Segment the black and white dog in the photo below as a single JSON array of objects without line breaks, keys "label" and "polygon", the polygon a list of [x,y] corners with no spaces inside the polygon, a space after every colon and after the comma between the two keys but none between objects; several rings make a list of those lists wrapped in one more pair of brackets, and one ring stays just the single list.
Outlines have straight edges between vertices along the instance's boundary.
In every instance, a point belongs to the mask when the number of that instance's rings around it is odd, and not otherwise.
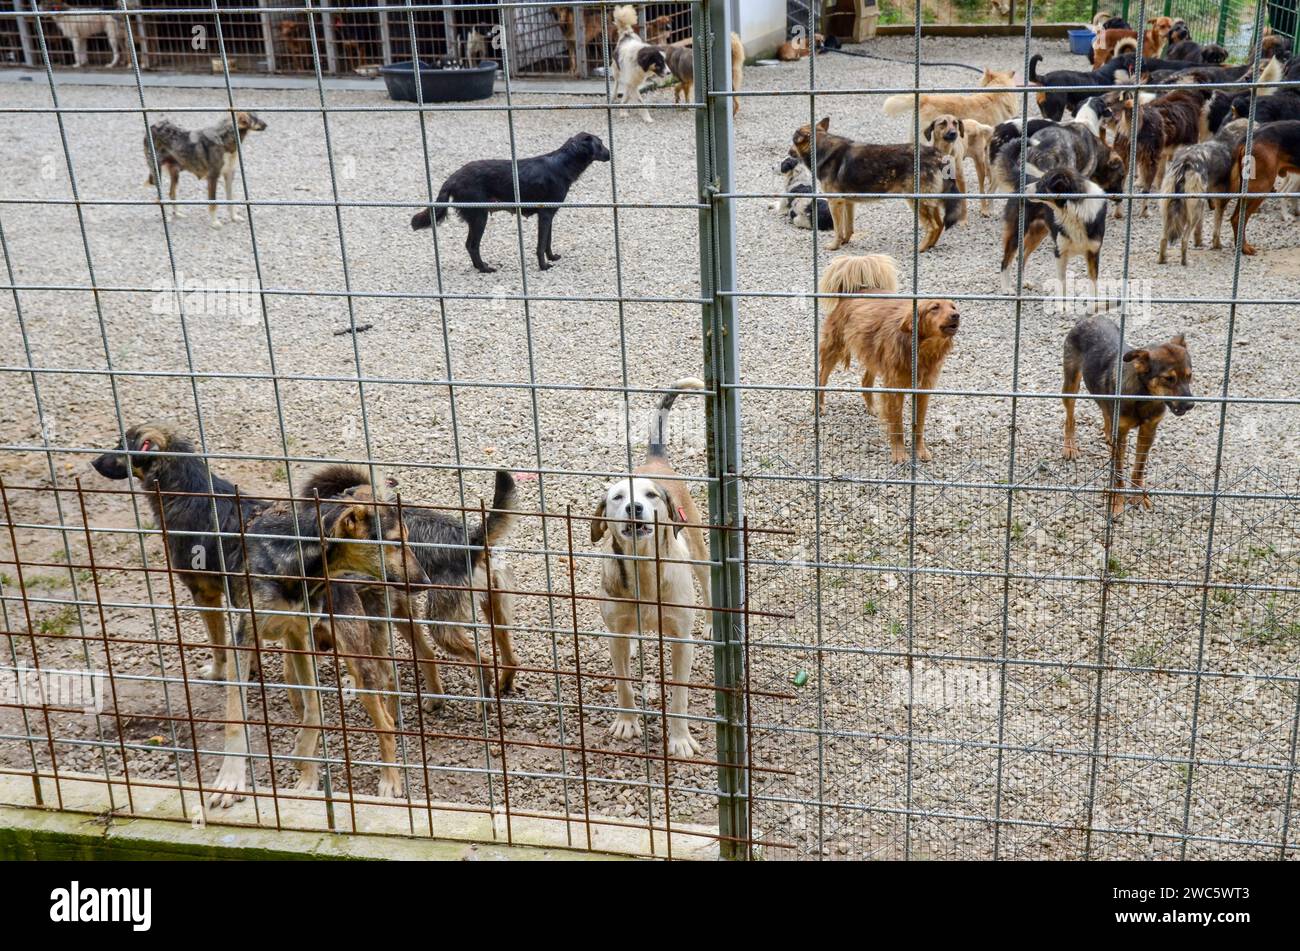
[{"label": "black and white dog", "polygon": [[[644,41],[636,32],[637,18],[635,9],[630,4],[614,8],[613,18],[618,31],[617,41],[611,55],[614,102],[626,104],[641,103],[640,88],[652,77],[666,77],[669,71],[664,54],[659,48]],[[651,123],[650,110],[643,110],[641,114],[646,123]],[[630,112],[622,109],[622,114],[625,118]]]},{"label": "black and white dog", "polygon": [[[1100,254],[1104,238],[1106,214],[1106,192],[1102,187],[1069,168],[1054,168],[1035,180],[1026,183],[1025,198],[1026,225],[1024,239],[1026,257],[1050,233],[1057,262],[1058,293],[1064,298],[1069,258],[1083,256],[1097,309],[1101,308],[1098,285]],[[1006,293],[1010,274],[1009,262],[1003,261],[1003,288]]]},{"label": "black and white dog", "polygon": [[[528,202],[562,203],[570,188],[594,161],[610,161],[610,153],[599,137],[588,133],[573,135],[562,147],[544,155],[517,160],[520,212],[525,216],[538,215],[537,259],[540,270],[547,270],[561,256],[552,250],[552,223],[559,207],[528,206]],[[515,194],[511,159],[490,159],[470,162],[453,173],[443,184],[437,196],[438,208],[421,210],[411,218],[411,227],[416,230],[430,227],[432,219],[442,223],[447,213],[446,202],[503,203],[499,210],[512,210]],[[480,253],[480,243],[492,208],[471,207],[455,209],[469,227],[466,247],[475,268],[485,274],[497,270],[484,262]]]},{"label": "black and white dog", "polygon": [[778,166],[778,170],[785,178],[785,192],[790,193],[769,206],[796,227],[808,230],[814,229],[814,203],[816,208],[815,230],[832,230],[833,224],[828,201],[824,199],[790,197],[790,194],[807,195],[812,196],[815,191],[810,171],[797,155],[790,155]]}]

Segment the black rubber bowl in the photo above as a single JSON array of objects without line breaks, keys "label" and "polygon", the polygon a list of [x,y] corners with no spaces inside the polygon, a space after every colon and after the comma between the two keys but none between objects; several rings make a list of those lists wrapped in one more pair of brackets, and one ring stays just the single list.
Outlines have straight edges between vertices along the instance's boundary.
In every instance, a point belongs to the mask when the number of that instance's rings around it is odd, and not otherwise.
[{"label": "black rubber bowl", "polygon": [[[476,66],[463,68],[439,68],[420,62],[418,71],[423,101],[429,103],[479,100],[491,97],[498,64],[491,60],[485,60]],[[394,100],[418,102],[414,79],[415,71],[410,61],[381,67],[380,72],[385,82],[390,98]]]}]

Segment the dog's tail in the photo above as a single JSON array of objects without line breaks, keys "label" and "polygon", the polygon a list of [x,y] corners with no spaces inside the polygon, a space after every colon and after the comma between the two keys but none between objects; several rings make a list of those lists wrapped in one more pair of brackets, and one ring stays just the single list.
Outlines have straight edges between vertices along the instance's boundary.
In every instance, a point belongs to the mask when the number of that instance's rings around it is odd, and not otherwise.
[{"label": "dog's tail", "polygon": [[897,261],[892,257],[883,253],[858,256],[843,255],[833,259],[826,268],[819,283],[819,291],[824,294],[847,294],[865,291],[878,291],[886,293],[896,293],[899,288],[899,269]]},{"label": "dog's tail", "polygon": [[[1284,72],[1283,64],[1275,57],[1270,57],[1259,71],[1258,83],[1276,83],[1282,79]],[[1265,96],[1273,94],[1279,87],[1270,85],[1259,89],[1258,95]]]},{"label": "dog's tail", "polygon": [[612,16],[613,21],[620,34],[634,32],[638,22],[637,14],[634,5],[628,4],[614,8]]},{"label": "dog's tail", "polygon": [[1125,37],[1118,40],[1115,45],[1112,53],[1113,57],[1118,57],[1130,53],[1136,54],[1138,50],[1138,41],[1136,37]]},{"label": "dog's tail", "polygon": [[703,380],[693,377],[680,378],[671,385],[674,392],[665,393],[660,400],[650,427],[648,439],[647,457],[667,459],[667,424],[670,411],[675,402],[680,390],[705,390],[705,384]]},{"label": "dog's tail", "polygon": [[[493,501],[484,522],[472,529],[469,540],[470,545],[481,548],[484,544],[497,545],[507,537],[517,523],[517,504],[516,481],[509,471],[502,469],[496,471]],[[475,559],[481,556],[481,552],[476,552]]]},{"label": "dog's tail", "polygon": [[964,206],[965,198],[963,193],[954,179],[945,179],[943,204],[944,214],[944,226],[945,230],[953,227],[964,219]]},{"label": "dog's tail", "polygon": [[411,226],[413,230],[419,230],[429,228],[434,219],[440,224],[446,217],[447,209],[443,203],[447,202],[451,196],[450,189],[445,183],[440,190],[436,199],[440,206],[435,209],[425,209],[415,214],[411,220]]},{"label": "dog's tail", "polygon": [[896,94],[888,97],[884,102],[882,107],[883,113],[887,116],[900,116],[912,111],[914,104],[914,96],[910,94]]},{"label": "dog's tail", "polygon": [[1037,74],[1037,64],[1042,61],[1044,57],[1040,54],[1036,54],[1029,60],[1027,76],[1030,82],[1036,84],[1041,82]]},{"label": "dog's tail", "polygon": [[1185,196],[1188,191],[1198,192],[1203,191],[1200,174],[1184,160],[1177,159],[1168,167],[1160,189],[1171,197],[1162,200],[1164,237],[1166,241],[1176,241],[1182,238],[1190,209],[1188,205],[1189,200]]},{"label": "dog's tail", "polygon": [[304,497],[310,499],[318,495],[322,499],[336,498],[353,488],[372,485],[368,470],[363,466],[348,464],[329,464],[313,471],[306,481],[299,486],[299,494]]},{"label": "dog's tail", "polygon": [[1231,169],[1229,191],[1233,193],[1240,193],[1242,182],[1242,164],[1245,153],[1245,142],[1243,141],[1236,146]]}]

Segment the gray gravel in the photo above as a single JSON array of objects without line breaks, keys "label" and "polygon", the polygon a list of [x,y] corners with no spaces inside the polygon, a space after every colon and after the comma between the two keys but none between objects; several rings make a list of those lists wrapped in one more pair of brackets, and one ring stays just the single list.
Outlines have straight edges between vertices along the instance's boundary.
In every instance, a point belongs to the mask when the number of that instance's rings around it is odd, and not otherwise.
[{"label": "gray gravel", "polygon": [[[1222,499],[1214,510],[1212,581],[1292,590],[1201,589],[1212,506],[1207,498],[1157,495],[1155,511],[1124,516],[1109,554],[1114,583],[1101,587],[1107,528],[1097,496],[1106,460],[1095,407],[1082,406],[1084,459],[1060,460],[1061,406],[1055,399],[1017,399],[1001,397],[935,397],[930,414],[934,463],[920,467],[914,501],[883,440],[853,393],[831,394],[816,442],[809,394],[757,389],[744,392],[746,494],[751,523],[796,534],[751,541],[753,606],[794,616],[751,625],[754,736],[757,830],[781,845],[777,856],[991,856],[996,832],[1003,857],[1081,856],[1094,781],[1092,856],[1178,856],[1183,817],[1191,730],[1199,733],[1188,826],[1195,836],[1272,843],[1281,837],[1296,704],[1294,677],[1300,650],[1295,406],[1232,405],[1223,418],[1213,404],[1162,425],[1149,476],[1155,489],[1200,492],[1219,484],[1237,494],[1273,493],[1281,500]],[[345,274],[333,207],[257,207],[255,261],[247,223],[211,231],[197,206],[171,230],[177,266],[193,282],[250,281],[324,296],[267,295],[273,366],[260,313],[157,314],[155,290],[171,276],[159,213],[152,207],[83,206],[100,304],[87,292],[23,290],[19,296],[33,358],[41,367],[113,369],[126,423],[157,416],[197,431],[192,382],[182,372],[281,374],[279,389],[259,379],[195,382],[211,452],[279,457],[281,412],[291,456],[375,458],[388,464],[407,498],[455,504],[459,487],[445,465],[544,467],[547,511],[586,513],[601,481],[584,473],[623,469],[622,402],[613,392],[537,390],[538,444],[527,390],[461,385],[454,392],[458,445],[445,384],[366,383],[363,421],[358,383],[285,379],[327,375],[445,381],[444,318],[457,381],[655,388],[700,369],[700,315],[692,304],[509,302],[523,290],[514,222],[495,215],[482,250],[496,275],[471,269],[458,221],[440,231],[444,292],[494,297],[473,301],[402,298],[437,291],[432,238],[407,227],[411,207],[344,208]],[[688,209],[567,209],[556,219],[557,267],[536,271],[531,222],[523,237],[529,295],[614,294],[684,298],[699,294],[697,213]],[[467,159],[509,155],[507,120],[499,113],[430,114],[427,183],[418,120],[411,112],[330,112],[327,122],[338,193],[345,200],[416,203]],[[519,154],[544,152],[581,129],[609,142],[618,167],[597,166],[570,193],[574,201],[692,202],[696,186],[692,116],[660,110],[652,125],[576,110],[515,116]],[[942,385],[968,391],[1056,393],[1065,317],[1003,302],[970,301]],[[331,174],[316,92],[240,91],[270,126],[247,142],[246,171],[254,200],[331,202]],[[582,782],[562,782],[556,699],[575,704],[574,679],[533,670],[503,712],[512,808],[582,811]],[[64,125],[82,199],[147,199],[139,114],[65,114]],[[799,300],[743,298],[740,311],[743,381],[753,386],[813,383],[813,307]],[[6,204],[0,216],[18,284],[86,285],[87,266],[73,206]],[[424,725],[433,798],[500,803],[502,760],[485,758],[478,706],[463,701]],[[1281,306],[1237,307],[1229,393],[1294,400],[1300,332]],[[777,220],[760,197],[737,207],[740,284],[749,291],[810,290],[812,237]],[[973,214],[918,262],[921,294],[997,294],[1000,222]],[[738,188],[751,193],[778,190],[773,167],[810,111],[806,97],[747,99],[736,125]],[[1234,286],[1232,252],[1194,251],[1189,268],[1155,263],[1159,216],[1133,220],[1127,270],[1156,296],[1229,297]],[[104,446],[116,438],[113,393],[106,375],[43,375],[48,434],[59,447]],[[1223,391],[1229,307],[1161,304],[1128,322],[1135,341],[1187,333],[1200,394]],[[9,123],[6,198],[71,198],[55,118],[36,114]],[[555,598],[521,598],[519,649],[528,666],[573,670],[567,559],[550,560]],[[658,771],[628,756],[566,754],[569,776],[588,775],[592,813],[644,820]],[[1293,296],[1300,265],[1293,229],[1268,207],[1250,226],[1261,255],[1241,262],[1240,294],[1260,298]],[[55,718],[58,735],[143,741],[170,733],[157,685],[137,680],[118,695],[122,719]],[[854,253],[890,252],[912,280],[911,216],[899,201],[860,207]],[[814,106],[839,132],[868,141],[905,141],[908,120],[882,117],[877,97],[824,96]],[[818,61],[818,88],[896,87],[911,82],[912,67],[833,55]],[[581,636],[587,746],[605,749],[607,653],[598,637]],[[0,376],[0,422],[12,443],[40,439],[29,378],[13,372]],[[712,768],[672,768],[674,821],[714,821]],[[925,57],[999,67],[1024,63],[1021,42],[926,40]],[[684,473],[703,473],[700,401],[679,401],[677,463]],[[277,460],[220,463],[246,491],[284,491],[284,466]],[[65,87],[63,107],[136,107],[135,89]],[[789,90],[807,82],[807,64],[747,70],[749,89]],[[149,108],[221,107],[224,92],[148,89]],[[98,578],[105,601],[145,601],[140,573],[113,569]],[[44,456],[7,451],[0,458],[7,484],[47,479]],[[10,367],[24,362],[12,295],[0,298],[0,346]],[[152,638],[148,611],[108,608],[110,637]],[[116,673],[156,674],[154,646],[115,645]],[[135,525],[127,499],[87,498],[95,527]],[[23,560],[54,563],[62,544],[52,531],[19,532]],[[139,564],[133,536],[95,535],[98,563]],[[132,777],[174,778],[176,766],[164,752],[131,752]],[[51,497],[10,491],[19,520],[57,522]],[[1264,857],[1277,849],[1203,841],[1188,846],[1195,857]],[[1102,272],[1122,273],[1128,221],[1110,224]],[[546,590],[546,564],[535,554],[512,557],[523,589]],[[42,664],[80,661],[80,642],[53,636],[40,640]],[[59,748],[60,769],[104,770],[94,746]],[[60,478],[102,487],[82,456],[57,456]],[[329,92],[330,108],[383,105],[382,93]],[[14,106],[48,106],[40,83],[5,87]],[[56,606],[32,606],[53,634],[78,632]],[[219,690],[193,689],[196,716],[220,716]],[[969,85],[975,73],[927,67],[925,83]],[[638,445],[652,398],[634,393],[629,406]],[[66,571],[45,566],[46,597],[67,597]],[[27,745],[3,742],[0,762],[29,765]],[[595,564],[578,560],[578,592],[596,590]],[[486,474],[466,474],[468,503],[490,491]],[[541,548],[536,518],[513,541],[521,549]],[[870,50],[905,57],[911,40],[880,40]],[[1040,280],[1055,272],[1043,249],[1026,266]],[[352,776],[359,792],[372,793],[377,774],[363,766]],[[448,667],[448,690],[469,693],[468,673]],[[375,756],[366,737],[349,733],[354,759]],[[695,680],[712,679],[711,652],[698,652]],[[352,319],[375,327],[355,338],[333,335]],[[599,629],[597,612],[579,603],[579,628]],[[202,640],[198,618],[181,613],[186,640]],[[8,628],[25,631],[20,602],[9,602]],[[577,744],[576,710],[568,710],[564,741]],[[564,522],[549,523],[551,546],[563,548]],[[80,531],[68,536],[76,562],[86,557]],[[199,727],[203,748],[217,748],[217,730]],[[549,97],[558,106],[594,103],[593,97]],[[98,614],[85,613],[87,636],[100,637]],[[11,735],[22,721],[5,709],[0,724]],[[156,621],[174,639],[173,613],[162,610]],[[183,716],[184,694],[171,690],[171,714]],[[275,694],[271,712],[287,721],[290,707]],[[288,752],[290,733],[276,731],[274,750]],[[202,186],[187,179],[181,196],[198,199]],[[693,727],[713,756],[711,728]],[[1057,51],[1046,67],[1078,65]],[[171,114],[188,126],[216,117]],[[701,690],[692,712],[713,709]]]}]

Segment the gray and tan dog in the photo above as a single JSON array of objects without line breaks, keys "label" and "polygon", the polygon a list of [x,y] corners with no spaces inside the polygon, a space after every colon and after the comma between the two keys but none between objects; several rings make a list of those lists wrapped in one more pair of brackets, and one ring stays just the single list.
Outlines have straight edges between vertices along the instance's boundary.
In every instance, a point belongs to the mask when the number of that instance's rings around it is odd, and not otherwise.
[{"label": "gray and tan dog", "polygon": [[[199,130],[186,130],[165,119],[151,125],[143,143],[146,164],[149,170],[147,185],[154,186],[154,161],[150,146],[150,138],[156,152],[159,169],[166,172],[170,179],[169,199],[175,203],[180,172],[186,171],[207,182],[211,227],[220,227],[215,200],[218,179],[223,180],[226,202],[232,202],[232,182],[238,159],[237,142],[242,143],[250,131],[262,131],[268,126],[253,112],[238,111],[214,126]],[[241,220],[233,204],[228,204],[228,218],[233,222]],[[173,203],[173,220],[182,216],[181,210]]]},{"label": "gray and tan dog", "polygon": [[[603,560],[601,614],[612,635],[610,649],[617,686],[618,708],[610,733],[617,739],[631,739],[643,733],[639,715],[635,713],[631,663],[633,638],[654,630],[671,641],[670,691],[667,755],[682,759],[703,751],[691,734],[686,716],[694,647],[692,640],[695,614],[692,573],[700,587],[705,609],[710,605],[708,554],[701,517],[686,485],[677,478],[666,451],[666,422],[677,392],[663,395],[650,435],[646,459],[629,477],[610,481],[595,508],[591,525],[591,541],[602,543],[602,552],[613,556]],[[675,381],[673,390],[703,390],[704,382],[693,377]]]}]

